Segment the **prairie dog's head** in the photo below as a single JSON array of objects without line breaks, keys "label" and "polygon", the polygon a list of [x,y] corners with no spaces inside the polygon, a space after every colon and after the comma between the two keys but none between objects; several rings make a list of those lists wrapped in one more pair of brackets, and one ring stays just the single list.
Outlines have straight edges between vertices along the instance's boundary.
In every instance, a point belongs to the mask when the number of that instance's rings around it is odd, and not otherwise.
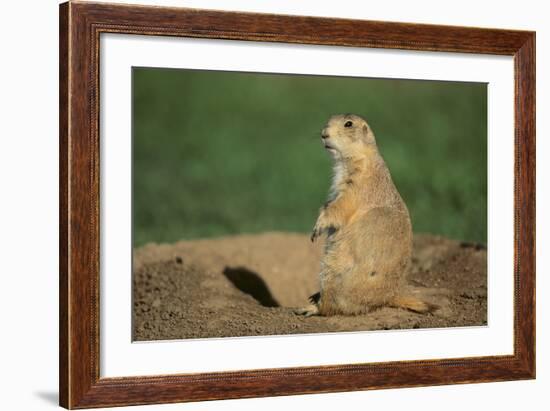
[{"label": "prairie dog's head", "polygon": [[321,138],[324,146],[336,159],[350,157],[361,157],[365,152],[365,148],[376,146],[374,134],[365,120],[359,116],[352,114],[344,114],[340,115],[335,115],[331,117],[321,132]]}]

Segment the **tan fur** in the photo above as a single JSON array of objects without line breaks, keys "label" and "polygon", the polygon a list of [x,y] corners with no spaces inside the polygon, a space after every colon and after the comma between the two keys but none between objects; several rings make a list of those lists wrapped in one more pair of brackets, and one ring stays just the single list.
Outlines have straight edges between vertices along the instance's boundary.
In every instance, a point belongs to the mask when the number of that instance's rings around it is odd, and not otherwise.
[{"label": "tan fur", "polygon": [[295,312],[307,315],[350,315],[364,313],[376,307],[387,306],[399,307],[419,312],[428,312],[434,307],[406,294],[406,274],[412,254],[412,229],[408,210],[392,180],[388,169],[378,150],[373,132],[364,119],[355,115],[337,115],[330,118],[322,133],[323,143],[334,159],[334,178],[327,203],[321,210],[312,234],[312,241],[325,232],[327,237],[320,275],[320,294],[316,302]]},{"label": "tan fur", "polygon": [[390,306],[394,307],[399,308],[407,309],[419,313],[427,313],[432,311],[438,308],[438,306],[421,300],[411,295],[400,295],[395,298],[390,302]]}]

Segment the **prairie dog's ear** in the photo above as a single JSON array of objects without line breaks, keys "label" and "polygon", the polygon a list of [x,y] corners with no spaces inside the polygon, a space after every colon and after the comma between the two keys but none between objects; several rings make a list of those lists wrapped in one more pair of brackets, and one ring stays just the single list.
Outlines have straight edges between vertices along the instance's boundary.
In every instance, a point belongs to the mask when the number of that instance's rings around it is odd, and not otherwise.
[{"label": "prairie dog's ear", "polygon": [[375,143],[376,141],[374,135],[372,131],[367,124],[364,124],[362,128],[363,136],[366,143]]}]

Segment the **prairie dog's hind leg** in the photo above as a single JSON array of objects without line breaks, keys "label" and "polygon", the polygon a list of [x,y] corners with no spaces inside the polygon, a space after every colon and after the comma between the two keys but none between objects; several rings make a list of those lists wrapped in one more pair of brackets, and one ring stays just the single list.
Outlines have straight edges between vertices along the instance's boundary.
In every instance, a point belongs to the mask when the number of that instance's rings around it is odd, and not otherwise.
[{"label": "prairie dog's hind leg", "polygon": [[294,309],[294,313],[298,315],[302,315],[306,317],[308,317],[316,315],[320,315],[319,312],[318,306],[315,304],[311,304],[307,306],[306,307]]},{"label": "prairie dog's hind leg", "polygon": [[305,307],[296,309],[294,311],[295,314],[300,315],[304,315],[305,317],[309,317],[315,315],[319,315],[318,303],[320,299],[320,292],[317,292],[309,297],[309,302],[310,300],[311,304]]}]

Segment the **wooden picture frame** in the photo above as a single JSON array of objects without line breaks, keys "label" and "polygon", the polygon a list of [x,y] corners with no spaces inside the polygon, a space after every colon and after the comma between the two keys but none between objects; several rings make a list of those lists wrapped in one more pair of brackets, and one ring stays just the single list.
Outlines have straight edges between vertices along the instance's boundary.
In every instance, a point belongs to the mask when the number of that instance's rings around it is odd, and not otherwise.
[{"label": "wooden picture frame", "polygon": [[[535,378],[535,32],[275,15],[158,7],[68,2],[60,5],[60,330],[60,405],[67,408],[82,408],[314,393],[527,379]],[[443,52],[477,53],[513,56],[515,76],[515,115],[514,326],[514,355],[308,367],[169,375],[148,377],[100,378],[99,365],[99,229],[99,53],[101,33],[124,33],[128,34],[261,41]]]}]

